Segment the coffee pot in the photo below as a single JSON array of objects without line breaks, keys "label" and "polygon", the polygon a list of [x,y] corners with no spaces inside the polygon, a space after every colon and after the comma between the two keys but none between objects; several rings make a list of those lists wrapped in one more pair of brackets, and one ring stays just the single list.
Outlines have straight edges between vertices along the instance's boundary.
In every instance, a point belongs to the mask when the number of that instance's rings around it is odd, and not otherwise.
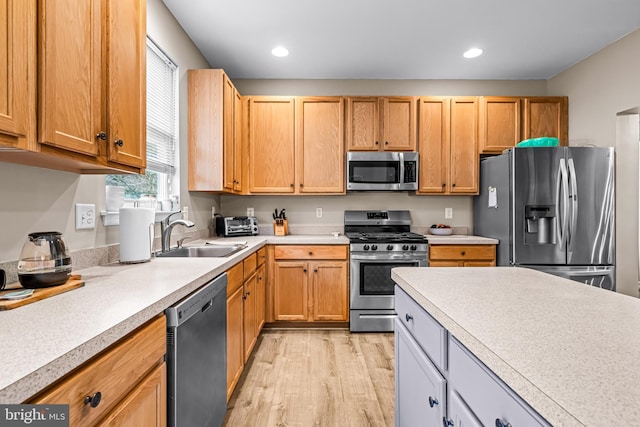
[{"label": "coffee pot", "polygon": [[18,279],[23,287],[33,289],[60,285],[66,283],[71,274],[71,258],[68,253],[60,232],[35,232],[29,234],[27,240],[23,246],[18,264]]}]

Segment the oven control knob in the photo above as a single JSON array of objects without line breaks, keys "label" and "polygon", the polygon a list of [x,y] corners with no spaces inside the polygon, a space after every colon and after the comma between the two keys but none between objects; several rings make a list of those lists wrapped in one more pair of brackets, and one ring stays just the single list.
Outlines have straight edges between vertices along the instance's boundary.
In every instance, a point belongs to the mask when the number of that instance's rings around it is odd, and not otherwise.
[{"label": "oven control knob", "polygon": [[393,245],[388,245],[387,247],[387,251],[388,250],[390,251],[394,249]]},{"label": "oven control knob", "polygon": [[363,248],[365,251],[369,250],[369,245],[364,245]]},{"label": "oven control knob", "polygon": [[409,248],[413,251],[417,250],[417,246],[415,245],[411,245],[411,248]]},{"label": "oven control knob", "polygon": [[405,251],[409,250],[409,245],[404,245],[403,244],[402,249]]},{"label": "oven control knob", "polygon": [[377,245],[373,245],[372,244],[371,249],[375,251],[376,250],[378,249]]}]

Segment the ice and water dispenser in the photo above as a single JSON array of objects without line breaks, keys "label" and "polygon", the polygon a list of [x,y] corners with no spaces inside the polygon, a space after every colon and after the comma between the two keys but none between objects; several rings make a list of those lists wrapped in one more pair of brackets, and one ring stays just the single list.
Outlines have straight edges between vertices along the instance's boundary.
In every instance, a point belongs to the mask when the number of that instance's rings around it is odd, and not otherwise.
[{"label": "ice and water dispenser", "polygon": [[527,205],[525,208],[525,219],[526,223],[525,232],[525,244],[556,244],[556,218],[554,205]]}]

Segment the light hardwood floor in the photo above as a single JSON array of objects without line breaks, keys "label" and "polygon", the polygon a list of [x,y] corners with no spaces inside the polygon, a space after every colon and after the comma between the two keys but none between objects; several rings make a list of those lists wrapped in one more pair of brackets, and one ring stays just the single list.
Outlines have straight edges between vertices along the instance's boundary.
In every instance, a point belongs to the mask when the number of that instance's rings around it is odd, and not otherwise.
[{"label": "light hardwood floor", "polygon": [[243,426],[328,426],[392,426],[394,422],[394,339],[393,333],[368,333],[352,334],[345,330],[264,330],[239,383],[230,399],[224,425],[228,427]]}]

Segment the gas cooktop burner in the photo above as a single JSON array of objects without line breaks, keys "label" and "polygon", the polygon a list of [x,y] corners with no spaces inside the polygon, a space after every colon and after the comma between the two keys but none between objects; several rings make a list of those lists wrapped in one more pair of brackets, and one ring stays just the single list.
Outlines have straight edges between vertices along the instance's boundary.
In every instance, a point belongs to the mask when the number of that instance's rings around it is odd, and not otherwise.
[{"label": "gas cooktop burner", "polygon": [[371,233],[359,232],[349,232],[345,234],[351,241],[368,242],[423,242],[427,240],[425,236],[411,232],[375,232]]}]

